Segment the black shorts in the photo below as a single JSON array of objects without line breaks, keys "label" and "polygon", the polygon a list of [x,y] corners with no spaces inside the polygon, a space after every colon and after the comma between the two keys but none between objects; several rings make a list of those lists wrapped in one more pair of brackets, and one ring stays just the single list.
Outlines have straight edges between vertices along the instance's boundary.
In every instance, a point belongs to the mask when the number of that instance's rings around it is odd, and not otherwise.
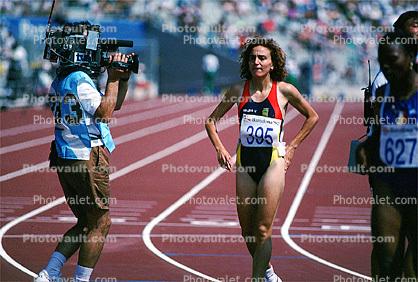
[{"label": "black shorts", "polygon": [[383,183],[390,188],[390,192],[393,197],[402,199],[403,198],[408,198],[417,199],[418,189],[418,168],[403,168],[401,169],[395,169],[394,172],[374,173],[369,174],[369,181],[372,188],[374,194],[379,194],[379,188],[377,183]]},{"label": "black shorts", "polygon": [[243,168],[245,172],[247,172],[257,185],[258,185],[268,168],[274,160],[280,158],[277,148],[269,147],[247,147],[239,144],[237,150],[237,165],[241,168]]}]

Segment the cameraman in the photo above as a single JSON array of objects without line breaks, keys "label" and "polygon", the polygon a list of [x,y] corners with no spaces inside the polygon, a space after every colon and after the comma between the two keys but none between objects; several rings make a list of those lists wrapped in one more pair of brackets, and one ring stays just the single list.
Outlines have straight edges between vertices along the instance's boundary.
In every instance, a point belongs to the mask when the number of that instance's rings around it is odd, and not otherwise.
[{"label": "cameraman", "polygon": [[[109,212],[110,189],[109,184],[109,153],[113,151],[115,146],[107,123],[111,120],[113,112],[120,109],[126,95],[131,71],[111,67],[107,68],[108,78],[104,95],[97,89],[94,81],[100,72],[80,64],[70,64],[68,59],[61,59],[56,79],[52,83],[50,98],[50,106],[55,118],[55,141],[51,142],[50,166],[56,168],[57,172],[67,203],[77,219],[77,223],[65,233],[63,238],[52,254],[48,263],[35,280],[37,282],[56,281],[61,275],[61,269],[66,261],[79,249],[78,263],[74,275],[75,281],[88,281],[102,251],[111,223]],[[126,63],[131,55],[117,53],[111,56],[111,62],[122,62]]]}]

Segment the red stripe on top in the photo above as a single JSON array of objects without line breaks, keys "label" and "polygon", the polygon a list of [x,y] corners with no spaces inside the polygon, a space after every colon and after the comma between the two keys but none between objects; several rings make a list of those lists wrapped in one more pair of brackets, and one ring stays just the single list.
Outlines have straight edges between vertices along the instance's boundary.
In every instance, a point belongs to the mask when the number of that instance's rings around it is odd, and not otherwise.
[{"label": "red stripe on top", "polygon": [[272,106],[275,112],[275,118],[281,120],[283,119],[282,113],[279,106],[277,98],[277,81],[273,81],[272,89],[271,90],[267,98]]},{"label": "red stripe on top", "polygon": [[[283,119],[282,113],[279,106],[277,98],[277,81],[273,81],[273,84],[270,92],[267,98],[272,106],[274,110],[275,114],[275,118],[281,120]],[[239,103],[238,110],[239,115],[241,111],[244,106],[249,100],[251,96],[250,93],[250,82],[248,79],[245,83],[242,96],[242,101]]]},{"label": "red stripe on top", "polygon": [[239,114],[246,103],[247,103],[250,98],[250,93],[249,89],[250,85],[250,81],[248,79],[245,83],[243,91],[241,98],[242,100],[239,104],[238,108],[238,112]]}]

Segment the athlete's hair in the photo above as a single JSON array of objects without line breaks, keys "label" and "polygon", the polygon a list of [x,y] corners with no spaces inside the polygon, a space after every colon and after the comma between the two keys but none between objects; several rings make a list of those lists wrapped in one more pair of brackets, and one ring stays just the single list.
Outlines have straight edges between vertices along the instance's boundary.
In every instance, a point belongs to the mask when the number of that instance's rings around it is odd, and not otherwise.
[{"label": "athlete's hair", "polygon": [[257,46],[262,46],[268,48],[270,52],[273,65],[273,69],[270,73],[272,80],[277,81],[283,81],[286,77],[288,73],[285,67],[286,63],[286,55],[284,51],[280,47],[277,42],[272,39],[264,38],[260,36],[255,36],[255,37],[247,39],[243,47],[243,49],[240,55],[240,77],[247,80],[253,78],[249,69],[249,59],[252,49]]},{"label": "athlete's hair", "polygon": [[404,26],[407,21],[412,18],[418,18],[418,11],[411,10],[411,11],[404,12],[404,13],[400,15],[393,25],[393,27],[395,28],[395,32],[397,30],[404,30],[405,28]]},{"label": "athlete's hair", "polygon": [[378,50],[378,55],[381,56],[382,48],[388,45],[396,45],[400,47],[408,54],[413,57],[413,63],[417,55],[417,51],[418,41],[416,38],[410,36],[406,33],[400,30],[395,30],[397,31],[386,33],[381,39],[379,43]]}]

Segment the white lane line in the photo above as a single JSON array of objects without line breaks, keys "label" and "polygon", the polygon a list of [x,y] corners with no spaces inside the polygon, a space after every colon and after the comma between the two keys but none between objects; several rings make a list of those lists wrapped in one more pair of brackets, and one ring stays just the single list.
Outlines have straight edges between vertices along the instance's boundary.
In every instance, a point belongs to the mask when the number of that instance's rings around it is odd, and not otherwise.
[{"label": "white lane line", "polygon": [[[151,234],[150,238],[162,238],[162,242],[169,243],[179,243],[178,238],[218,238],[220,243],[228,243],[222,239],[229,238],[235,238],[239,240],[242,238],[242,235],[227,233],[219,233],[214,230],[214,233],[179,233],[181,234],[165,233]],[[334,240],[335,243],[348,244],[370,244],[367,240],[371,240],[372,236],[361,235],[357,234],[353,235],[346,235],[326,234],[316,235],[296,234],[292,234],[291,237],[307,241],[318,238],[323,240],[324,238]],[[3,238],[10,239],[23,239],[23,243],[57,243],[59,239],[63,238],[63,233],[23,233],[25,234],[8,235],[4,235]],[[143,234],[131,233],[112,233],[107,236],[105,240],[112,242],[111,238],[123,238],[127,239],[134,238],[143,238]],[[271,237],[281,239],[282,235],[276,234]],[[198,244],[203,242],[195,239],[193,243]],[[242,243],[238,240],[229,243]]]},{"label": "white lane line", "polygon": [[[195,112],[189,113],[181,117],[171,120],[154,125],[144,128],[138,130],[118,137],[114,139],[117,144],[118,145],[158,132],[181,125],[184,121],[184,118],[191,115],[194,116],[199,116],[210,109],[204,109]],[[23,175],[45,169],[49,167],[49,161],[45,161],[40,163],[28,166],[18,170],[0,176],[0,183]],[[49,139],[49,143],[50,141],[53,139]]]},{"label": "white lane line", "polygon": [[50,209],[65,202],[65,198],[62,197],[48,204],[36,209],[17,218],[3,226],[0,230],[0,255],[4,260],[24,273],[30,275],[28,276],[37,277],[37,274],[26,268],[9,256],[7,252],[5,251],[2,243],[3,237],[7,231],[16,225],[34,216]]},{"label": "white lane line", "polygon": [[11,128],[9,129],[4,129],[0,131],[1,138],[2,137],[4,137],[13,136],[25,133],[36,131],[48,128],[52,127],[51,126],[50,124],[38,124],[36,125],[32,123],[32,124],[25,125]]},{"label": "white lane line", "polygon": [[154,133],[162,131],[176,127],[182,124],[186,124],[186,118],[191,116],[198,117],[203,117],[204,115],[210,109],[206,108],[201,110],[183,115],[183,116],[176,118],[163,122],[144,128],[138,130],[118,137],[114,139],[114,140],[117,145],[125,143],[146,136],[150,135]]},{"label": "white lane line", "polygon": [[[177,113],[191,109],[197,108],[206,104],[201,103],[197,104],[195,103],[188,103],[190,104],[180,105],[176,104],[163,107],[152,110],[147,111],[127,116],[116,117],[116,122],[114,126],[111,126],[111,128],[117,127],[132,123],[137,122],[148,120],[161,117],[172,114]],[[212,104],[207,104],[210,105]]]},{"label": "white lane line", "polygon": [[[3,246],[3,238],[8,230],[20,223],[28,219],[65,202],[65,198],[62,197],[46,205],[36,209],[19,217],[18,217],[5,225],[0,229],[0,257],[2,257],[9,263],[21,271],[33,277],[37,277],[37,274],[26,268],[8,255]],[[205,129],[204,130],[188,138],[165,149],[165,154],[160,153],[163,151],[155,153],[144,159],[138,161],[130,165],[131,170],[124,170],[124,175],[118,171],[119,174],[114,173],[109,176],[111,181],[131,172],[134,170],[151,163],[185,148],[203,139],[207,138]],[[289,112],[287,122],[293,119],[298,114],[294,111]],[[235,124],[223,124],[217,129],[221,131],[234,125]]]},{"label": "white lane line", "polygon": [[[143,159],[139,161],[133,163],[113,173],[113,176],[116,178],[129,173],[155,161],[172,154],[193,144],[205,139],[207,137],[206,130],[204,130],[190,137],[178,142],[175,144],[162,150]],[[236,124],[230,123],[226,123],[219,127],[220,131],[235,125]]]},{"label": "white lane line", "polygon": [[[175,113],[199,107],[191,103],[181,107],[177,104],[168,106],[139,113],[126,116],[118,117],[113,118],[117,122],[111,128],[117,127],[136,122],[143,121]],[[48,136],[35,139],[3,147],[0,148],[0,155],[17,151],[27,149],[31,149],[36,146],[43,145],[51,142],[55,135],[48,135]],[[54,125],[50,124],[50,126],[52,130]]]},{"label": "white lane line", "polygon": [[171,102],[173,103],[167,102],[163,102],[161,98],[154,98],[143,102],[139,101],[132,104],[128,104],[123,106],[121,111],[116,113],[121,115],[125,115],[125,114],[133,112],[137,112],[140,110],[145,110],[156,107],[160,107],[163,108],[164,106],[178,104],[178,102]]},{"label": "white lane line", "polygon": [[33,139],[29,141],[22,142],[0,148],[0,155],[2,155],[8,153],[26,149],[30,149],[36,146],[39,146],[45,144],[50,143],[54,137],[54,135],[49,135],[44,137]]},{"label": "white lane line", "polygon": [[[151,233],[155,226],[156,226],[160,223],[185,203],[195,195],[205,188],[220,176],[226,171],[222,168],[218,168],[208,176],[192,188],[190,190],[156,217],[149,222],[145,227],[142,233],[143,240],[147,248],[157,256],[163,260],[175,266],[176,267],[195,275],[199,277],[207,279],[207,280],[221,282],[213,277],[207,275],[189,267],[171,258],[159,250],[153,243],[151,239]],[[298,113],[293,110],[287,115],[285,123],[288,123],[296,117]],[[235,160],[236,155],[232,156]]]},{"label": "white lane line", "polygon": [[371,278],[367,276],[335,264],[319,257],[305,250],[294,242],[289,235],[289,229],[299,207],[313,175],[329,140],[337,122],[338,118],[342,111],[344,106],[344,102],[337,102],[326,127],[320,139],[320,141],[315,151],[308,168],[300,185],[287,215],[281,229],[281,233],[284,240],[292,249],[313,260],[332,268],[360,277],[364,279],[371,280]]},{"label": "white lane line", "polygon": [[40,163],[28,166],[18,170],[0,176],[0,183],[6,181],[23,175],[41,170],[47,168],[49,165],[49,161],[45,161]]},{"label": "white lane line", "polygon": [[205,188],[212,182],[222,175],[226,170],[222,168],[218,168],[207,177],[200,182],[195,186],[188,192],[161,213],[158,216],[151,220],[151,222],[146,225],[142,233],[143,240],[147,248],[153,253],[163,260],[175,266],[199,277],[205,278],[210,281],[221,281],[202,273],[187,266],[176,261],[160,251],[158,248],[156,248],[151,239],[151,233],[154,227],[156,226],[191,198]]},{"label": "white lane line", "polygon": [[322,225],[319,227],[323,230],[342,231],[355,231],[370,232],[371,230],[371,229],[370,225],[364,226],[359,226],[341,225]]},{"label": "white lane line", "polygon": [[[110,175],[110,180],[112,181],[135,170],[145,166],[151,163],[159,160],[185,148],[206,138],[206,131],[204,130],[175,144],[161,151],[155,153],[145,158],[135,162],[120,170]],[[50,209],[65,202],[65,198],[62,197],[48,204],[33,210],[15,219],[8,223],[0,229],[0,256],[9,263],[21,271],[33,277],[37,277],[37,274],[33,272],[19,263],[8,255],[3,246],[3,238],[7,231],[18,224],[32,217]],[[222,124],[218,130],[220,131],[225,129],[234,125],[235,124]]]},{"label": "white lane line", "polygon": [[[75,223],[77,222],[77,218],[73,216],[61,216],[57,217],[57,219],[59,222]],[[118,224],[123,223],[124,223],[130,218],[124,217],[125,218],[118,217],[112,217],[112,223]]]},{"label": "white lane line", "polygon": [[[32,124],[34,123],[0,130],[0,133],[1,137],[14,136],[20,134],[36,131],[41,130],[39,129],[49,128],[52,126],[48,124]],[[123,108],[123,114],[134,112],[140,110],[148,109],[157,105],[162,104],[161,100],[159,99],[152,99],[154,100],[150,100],[143,103],[137,102],[133,104],[130,104],[124,107]]]}]

